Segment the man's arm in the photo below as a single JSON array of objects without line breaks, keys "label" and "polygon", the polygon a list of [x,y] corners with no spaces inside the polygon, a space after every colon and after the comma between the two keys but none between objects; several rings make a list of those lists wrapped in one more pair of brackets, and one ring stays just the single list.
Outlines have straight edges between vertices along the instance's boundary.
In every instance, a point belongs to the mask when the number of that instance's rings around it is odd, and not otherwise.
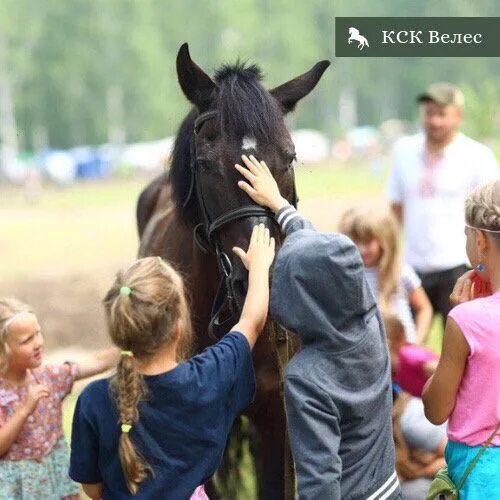
[{"label": "man's arm", "polygon": [[398,152],[399,148],[395,147],[392,152],[392,164],[386,188],[386,195],[390,203],[393,214],[401,227],[403,227],[404,205],[404,191],[400,165],[401,163]]},{"label": "man's arm", "polygon": [[488,148],[485,148],[485,153],[481,161],[478,161],[476,172],[475,187],[497,179],[500,173],[498,168],[498,164],[494,154],[492,150]]}]

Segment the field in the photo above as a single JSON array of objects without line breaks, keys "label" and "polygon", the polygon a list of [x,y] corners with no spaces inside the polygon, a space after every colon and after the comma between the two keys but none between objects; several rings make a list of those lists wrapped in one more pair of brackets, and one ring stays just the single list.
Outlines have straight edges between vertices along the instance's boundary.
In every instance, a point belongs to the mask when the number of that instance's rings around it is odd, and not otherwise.
[{"label": "field", "polygon": [[[67,188],[45,187],[37,202],[27,202],[23,189],[0,185],[0,225],[2,232],[0,243],[0,296],[15,296],[32,305],[44,330],[49,360],[81,359],[93,350],[107,345],[102,309],[100,302],[116,271],[134,259],[138,245],[135,223],[135,204],[139,193],[148,181],[145,177],[83,183]],[[334,230],[339,216],[346,207],[359,203],[384,204],[385,171],[376,173],[363,164],[341,165],[326,164],[310,166],[300,165],[295,172],[301,212],[313,222],[318,229],[326,231]],[[65,403],[65,429],[69,429],[78,387]],[[432,346],[438,348],[439,335],[433,335]]]}]

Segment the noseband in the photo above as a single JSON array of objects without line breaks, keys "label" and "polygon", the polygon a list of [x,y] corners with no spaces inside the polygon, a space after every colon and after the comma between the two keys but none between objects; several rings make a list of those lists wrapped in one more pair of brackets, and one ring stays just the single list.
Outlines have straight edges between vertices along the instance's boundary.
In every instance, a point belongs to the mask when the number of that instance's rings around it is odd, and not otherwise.
[{"label": "noseband", "polygon": [[[195,194],[203,222],[199,223],[194,230],[194,239],[199,248],[206,253],[215,253],[219,272],[219,285],[212,307],[209,325],[209,335],[218,341],[237,322],[240,313],[237,302],[234,288],[233,269],[230,257],[224,252],[219,238],[221,230],[230,223],[251,217],[267,217],[276,224],[273,214],[269,209],[256,205],[249,205],[230,210],[217,217],[212,218],[207,208],[204,195],[199,177],[199,159],[197,155],[196,137],[203,123],[214,118],[217,114],[216,109],[200,114],[194,122],[194,130],[191,140],[190,151],[191,155],[190,166],[191,179],[188,194],[182,206],[186,207]],[[222,315],[225,308],[229,310],[228,318],[222,319]],[[296,206],[295,186],[294,184],[293,202]]]}]

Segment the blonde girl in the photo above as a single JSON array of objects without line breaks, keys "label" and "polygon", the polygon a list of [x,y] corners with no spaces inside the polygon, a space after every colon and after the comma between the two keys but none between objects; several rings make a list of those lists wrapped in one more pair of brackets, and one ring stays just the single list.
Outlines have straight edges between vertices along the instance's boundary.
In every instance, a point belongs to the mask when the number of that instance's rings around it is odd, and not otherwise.
[{"label": "blonde girl", "polygon": [[86,364],[69,362],[59,365],[47,365],[43,364],[44,340],[38,319],[29,306],[13,298],[2,298],[0,302],[0,477],[2,498],[17,499],[70,499],[79,498],[79,486],[68,478],[69,454],[62,428],[62,402],[71,390],[74,381],[100,373],[110,368],[118,358],[116,349],[110,349],[97,353],[93,360]]},{"label": "blonde girl", "polygon": [[[445,451],[445,457],[450,475],[455,484],[463,477],[467,468],[477,456],[483,444],[488,445],[468,475],[459,493],[461,499],[470,499],[500,498],[500,305],[500,179],[475,189],[466,201],[465,210],[466,251],[474,269],[459,279],[451,297],[452,303],[459,304],[450,311],[445,329],[442,353],[436,371],[424,388],[423,398],[427,418],[437,425],[448,420],[448,444]],[[478,282],[487,285],[491,293],[486,295],[483,286],[477,286]]]},{"label": "blonde girl", "polygon": [[432,319],[432,307],[418,277],[413,269],[408,265],[402,263],[400,254],[397,224],[391,213],[387,210],[374,207],[360,207],[347,210],[340,219],[339,231],[350,237],[360,250],[369,284],[375,296],[378,300],[378,305],[383,312],[396,314],[403,323],[407,342],[412,343],[423,344],[427,337]]},{"label": "blonde girl", "polygon": [[267,230],[262,225],[254,227],[248,251],[237,248],[233,249],[249,271],[248,291],[239,322],[221,341],[190,359],[182,360],[191,336],[190,317],[182,279],[174,269],[158,257],[141,258],[124,272],[119,273],[104,300],[110,338],[122,350],[115,377],[91,383],[80,396],[76,407],[73,424],[70,476],[82,484],[86,493],[93,499],[137,498],[186,499],[191,497],[206,498],[201,486],[213,475],[221,461],[226,442],[235,417],[253,401],[255,385],[251,351],[266,321],[269,296],[269,268],[274,257],[274,241]]}]

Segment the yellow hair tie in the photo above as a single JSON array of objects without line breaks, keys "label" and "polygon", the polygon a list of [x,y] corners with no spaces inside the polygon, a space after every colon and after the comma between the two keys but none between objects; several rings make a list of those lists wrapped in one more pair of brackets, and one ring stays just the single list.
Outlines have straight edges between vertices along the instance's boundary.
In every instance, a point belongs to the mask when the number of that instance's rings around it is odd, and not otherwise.
[{"label": "yellow hair tie", "polygon": [[129,433],[132,428],[132,425],[130,424],[121,424],[121,432],[124,433]]},{"label": "yellow hair tie", "polygon": [[121,356],[124,356],[133,357],[133,352],[131,351],[121,351]]}]

